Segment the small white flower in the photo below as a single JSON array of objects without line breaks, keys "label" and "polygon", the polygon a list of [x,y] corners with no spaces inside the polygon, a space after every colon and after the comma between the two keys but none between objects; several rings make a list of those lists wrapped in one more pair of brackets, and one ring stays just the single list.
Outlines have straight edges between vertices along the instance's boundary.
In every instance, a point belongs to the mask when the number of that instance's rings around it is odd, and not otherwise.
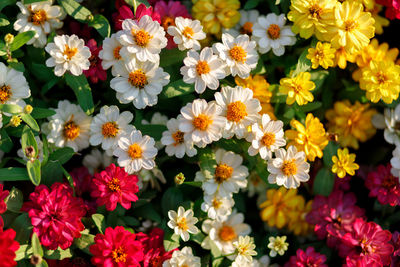
[{"label": "small white flower", "polygon": [[125,171],[130,174],[140,171],[142,168],[149,170],[155,167],[155,163],[154,159],[157,153],[157,149],[154,147],[155,143],[154,139],[147,135],[143,136],[139,130],[133,130],[125,136],[121,137],[118,142],[118,147],[114,150],[114,154],[118,159],[118,165],[125,168]]},{"label": "small white flower", "polygon": [[215,91],[219,86],[219,80],[224,78],[226,76],[225,71],[225,67],[223,61],[217,56],[213,54],[212,48],[206,47],[199,53],[193,50],[187,51],[187,56],[183,61],[185,65],[179,70],[183,76],[183,82],[190,84],[195,83],[195,91],[200,94],[204,92],[207,87]]},{"label": "small white flower", "polygon": [[180,205],[177,212],[171,210],[168,212],[168,216],[170,220],[167,225],[172,229],[173,229],[175,234],[180,236],[181,237],[183,241],[188,241],[190,237],[188,233],[194,234],[198,234],[199,230],[195,225],[198,221],[198,219],[192,215],[194,214],[192,209],[186,210],[181,206]]},{"label": "small white flower", "polygon": [[261,159],[268,159],[272,157],[272,153],[280,147],[285,146],[286,142],[284,138],[283,125],[283,121],[272,121],[268,114],[263,114],[261,119],[260,124],[256,123],[252,125],[252,135],[248,135],[251,141],[251,145],[248,150],[249,156],[254,156],[259,152]]},{"label": "small white flower", "polygon": [[392,158],[390,161],[391,166],[392,164],[391,173],[392,175],[399,178],[399,182],[400,180],[400,146],[396,146],[392,153]]},{"label": "small white flower", "polygon": [[216,54],[227,64],[228,74],[232,74],[232,76],[238,76],[244,79],[248,77],[252,69],[256,68],[259,56],[256,50],[256,44],[254,41],[250,41],[248,35],[240,35],[235,38],[229,34],[224,33],[222,36],[222,43],[217,43],[212,46]]},{"label": "small white flower", "polygon": [[203,99],[197,99],[192,102],[181,108],[181,112],[182,116],[179,120],[179,130],[185,133],[185,140],[190,140],[194,142],[194,144],[200,147],[204,147],[209,144],[220,139],[222,135],[221,132],[226,123],[226,119],[224,117],[220,116],[221,112],[221,108],[214,103],[208,103]]},{"label": "small white flower", "polygon": [[128,132],[132,131],[134,127],[128,124],[133,120],[133,115],[130,111],[125,111],[120,114],[117,106],[104,106],[100,109],[100,113],[93,118],[90,129],[91,130],[90,143],[93,147],[94,146],[101,144],[102,149],[106,151],[108,155],[112,155],[114,149],[118,146],[118,142],[119,138]]},{"label": "small white flower", "polygon": [[176,17],[175,20],[175,26],[168,27],[168,34],[173,36],[173,40],[178,46],[178,50],[183,50],[190,49],[199,50],[201,46],[200,45],[199,40],[205,39],[207,35],[203,32],[203,28],[199,20],[192,20],[188,18]]},{"label": "small white flower", "polygon": [[275,151],[275,158],[273,158],[268,161],[268,170],[270,174],[268,178],[269,183],[274,184],[285,187],[289,189],[292,188],[296,188],[300,186],[300,182],[304,182],[308,181],[310,177],[309,172],[310,165],[305,161],[306,157],[304,151],[298,152],[295,146],[290,146],[287,151],[285,149],[281,148]]},{"label": "small white flower", "polygon": [[179,250],[177,250],[172,253],[172,255],[171,259],[164,261],[162,266],[165,267],[185,267],[183,266],[192,267],[199,267],[201,266],[201,262],[200,257],[194,256],[192,250],[192,248],[187,246]]},{"label": "small white flower", "polygon": [[55,110],[56,114],[50,117],[49,121],[48,128],[50,132],[47,137],[49,142],[54,144],[58,147],[70,147],[76,152],[77,152],[85,148],[89,147],[90,130],[90,126],[92,118],[85,113],[80,106],[71,103],[67,100],[63,100],[58,103],[58,107]]},{"label": "small white flower", "polygon": [[167,39],[165,36],[165,32],[158,22],[152,20],[151,16],[145,15],[139,21],[127,19],[122,22],[122,29],[123,31],[119,38],[120,43],[124,46],[120,51],[123,58],[134,55],[141,62],[150,61],[155,63],[159,61],[159,55],[162,48],[166,47],[167,43]]},{"label": "small white flower", "polygon": [[99,152],[101,151],[97,149],[93,149],[90,153],[91,154],[86,154],[83,159],[82,164],[87,168],[88,168],[89,172],[93,175],[93,174],[103,170],[110,165],[114,161],[112,156],[107,155],[107,153],[103,152],[105,153]]},{"label": "small white flower", "polygon": [[213,195],[209,195],[205,194],[204,197],[204,201],[201,206],[201,209],[205,212],[207,212],[208,217],[211,219],[221,221],[225,221],[232,212],[232,208],[234,204],[234,199],[230,196],[224,198],[217,195],[217,194]]},{"label": "small white flower", "polygon": [[395,109],[385,109],[384,111],[384,115],[380,114],[376,114],[373,116],[371,121],[375,128],[380,129],[384,129],[384,138],[389,144],[393,144],[399,147],[400,143],[400,104],[398,104]]},{"label": "small white flower", "polygon": [[296,44],[296,39],[295,35],[292,31],[290,26],[285,26],[286,19],[284,14],[277,15],[273,13],[271,13],[266,16],[260,16],[254,26],[253,31],[252,40],[255,40],[257,43],[259,52],[263,54],[268,52],[272,49],[273,53],[277,56],[282,56],[285,52],[285,46],[290,46]]},{"label": "small white flower", "polygon": [[227,117],[227,122],[223,133],[223,137],[228,138],[232,137],[235,134],[237,138],[241,138],[246,137],[248,131],[248,127],[257,122],[260,118],[259,111],[261,111],[261,106],[259,100],[255,98],[253,98],[253,94],[252,90],[238,86],[234,88],[228,86],[222,88],[221,92],[215,93],[215,98],[217,103],[222,109],[222,116]]},{"label": "small white flower", "polygon": [[[40,162],[42,162],[43,158],[43,142],[40,140],[39,136],[35,136],[36,144],[37,142],[38,151],[35,151],[36,158],[39,159]],[[17,151],[17,155],[23,159],[25,161],[31,160],[30,159],[26,157],[26,155],[22,148]],[[22,138],[20,141],[20,142],[22,146]],[[1,127],[1,121],[0,123],[0,129]],[[1,117],[1,113],[0,115]]]},{"label": "small white flower", "polygon": [[239,23],[236,24],[234,28],[227,29],[223,28],[223,33],[228,33],[233,36],[236,37],[240,34],[246,34],[249,36],[253,35],[252,34],[254,25],[257,20],[259,16],[259,11],[254,9],[252,10],[240,10],[240,19]]},{"label": "small white flower", "polygon": [[158,63],[135,61],[137,60],[132,60],[126,64],[119,66],[117,72],[120,76],[112,79],[109,86],[117,92],[116,96],[120,103],[126,104],[132,102],[136,108],[140,109],[157,104],[158,100],[158,94],[161,93],[163,86],[168,85],[170,77],[168,73],[164,72],[162,68],[158,66]]},{"label": "small white flower", "polygon": [[288,248],[288,244],[289,245],[286,241],[287,236],[277,236],[276,238],[274,237],[269,237],[269,241],[268,248],[270,248],[271,249],[270,254],[271,257],[275,257],[278,254],[282,256]]},{"label": "small white flower", "polygon": [[24,108],[25,103],[22,99],[30,97],[31,93],[29,86],[23,74],[23,73],[11,68],[7,67],[4,63],[0,62],[0,104],[16,104]]},{"label": "small white flower", "polygon": [[46,52],[50,54],[50,58],[46,60],[46,66],[51,67],[55,67],[54,72],[56,76],[62,76],[68,69],[73,75],[78,76],[82,74],[84,70],[88,70],[90,66],[89,58],[91,55],[90,49],[85,46],[84,40],[75,35],[67,36],[69,35],[63,35],[54,37],[54,42],[47,44],[45,48]]},{"label": "small white flower", "polygon": [[[99,52],[99,56],[102,60],[102,65],[103,69],[107,69],[112,68],[112,75],[117,77],[118,73],[116,72],[116,68],[115,65],[120,64],[118,65],[125,64],[125,61],[122,57],[120,53],[122,46],[118,39],[118,34],[112,34],[110,38],[106,37],[103,42],[102,50]],[[131,58],[127,58],[126,62],[130,62]]]},{"label": "small white flower", "polygon": [[255,250],[256,246],[255,246],[253,238],[249,236],[239,236],[239,237],[238,241],[234,242],[233,244],[236,249],[237,255],[237,259],[234,261],[243,259],[243,260],[248,262],[252,262],[253,260],[252,256],[254,256],[258,254]]}]

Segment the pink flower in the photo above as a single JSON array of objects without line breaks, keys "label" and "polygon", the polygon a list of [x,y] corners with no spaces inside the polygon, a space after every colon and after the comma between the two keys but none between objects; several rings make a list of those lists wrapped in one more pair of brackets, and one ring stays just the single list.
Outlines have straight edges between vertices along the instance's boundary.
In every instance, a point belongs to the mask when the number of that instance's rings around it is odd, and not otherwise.
[{"label": "pink flower", "polygon": [[[0,184],[0,215],[3,213],[7,210],[7,206],[4,200],[9,195],[9,191],[5,190],[3,192],[3,184]],[[4,225],[4,223],[2,217],[0,216],[0,227],[1,229]]]},{"label": "pink flower", "polygon": [[387,164],[387,166],[381,165],[377,167],[376,171],[369,173],[365,183],[366,187],[370,190],[369,197],[377,197],[378,201],[383,205],[388,204],[392,206],[400,205],[400,186],[399,179],[395,177],[391,174],[391,165]]},{"label": "pink flower", "polygon": [[304,250],[298,249],[296,253],[296,256],[291,256],[289,262],[288,262],[283,266],[286,267],[310,267],[308,266],[317,267],[329,267],[327,266],[329,265],[325,264],[326,258],[326,256],[315,251],[313,247],[308,247],[305,252]]},{"label": "pink flower", "polygon": [[152,19],[154,21],[161,23],[160,15],[157,12],[153,11],[152,7],[147,8],[144,4],[140,4],[137,8],[136,11],[136,15],[135,15],[130,7],[126,5],[123,5],[119,7],[117,7],[118,11],[118,12],[112,14],[112,18],[114,22],[114,27],[116,31],[121,30],[122,30],[122,22],[126,19],[138,19],[138,20],[145,15],[149,15]]},{"label": "pink flower", "polygon": [[91,215],[95,213],[96,213],[96,207],[97,209],[96,201],[91,198],[90,199],[90,195],[92,184],[92,176],[89,172],[89,171],[86,167],[82,166],[83,167],[76,168],[74,169],[69,173],[72,177],[75,190],[75,194],[83,200],[85,208],[87,212],[86,215]]},{"label": "pink flower", "polygon": [[396,267],[400,266],[400,233],[396,231],[392,234],[392,243],[394,247],[394,251],[393,253],[390,267]]},{"label": "pink flower", "polygon": [[91,55],[89,59],[90,63],[90,66],[88,70],[84,70],[83,72],[87,78],[90,78],[91,83],[96,83],[100,80],[105,81],[107,77],[107,73],[103,68],[101,62],[103,61],[99,58],[98,53],[102,50],[102,46],[98,47],[96,41],[93,39],[91,39],[88,41],[86,46],[90,49]]},{"label": "pink flower", "polygon": [[16,252],[19,248],[20,246],[18,242],[14,240],[16,236],[16,232],[12,229],[5,230],[4,232],[2,228],[0,228],[0,263],[2,267],[7,267],[16,266],[17,264],[15,260],[14,260],[16,256]]},{"label": "pink flower", "polygon": [[376,3],[379,4],[383,5],[387,7],[385,14],[386,17],[392,20],[395,19],[400,19],[400,0],[376,0]]},{"label": "pink flower", "polygon": [[73,196],[72,189],[66,184],[56,182],[52,186],[50,191],[48,187],[44,185],[40,185],[36,187],[34,192],[30,194],[29,198],[31,201],[23,204],[22,211],[28,212],[33,227],[33,231],[37,234],[40,240],[41,244],[52,250],[54,250],[58,248],[65,249],[71,246],[74,239],[81,236],[80,232],[85,229],[80,219],[86,214],[83,203],[81,199]]},{"label": "pink flower", "polygon": [[133,267],[140,266],[139,262],[143,260],[143,248],[141,242],[136,240],[136,235],[126,230],[121,225],[114,228],[109,227],[105,229],[105,234],[97,234],[95,238],[95,244],[90,246],[90,251],[93,255],[91,261],[95,266],[114,267],[118,267],[129,266]]},{"label": "pink flower", "polygon": [[151,17],[153,21],[158,21],[156,22],[161,23],[161,19],[160,14],[154,9],[153,11],[153,7],[150,6],[148,9],[144,4],[141,4],[137,7],[135,17],[138,20],[144,16],[147,15]]},{"label": "pink flower", "polygon": [[114,210],[119,202],[125,209],[130,209],[132,200],[137,202],[138,198],[135,194],[139,189],[137,185],[138,179],[137,175],[128,175],[123,168],[117,167],[113,164],[111,165],[101,172],[95,174],[93,181],[93,190],[91,194],[92,197],[97,198],[97,203],[99,206],[106,205],[106,209],[110,211]]}]

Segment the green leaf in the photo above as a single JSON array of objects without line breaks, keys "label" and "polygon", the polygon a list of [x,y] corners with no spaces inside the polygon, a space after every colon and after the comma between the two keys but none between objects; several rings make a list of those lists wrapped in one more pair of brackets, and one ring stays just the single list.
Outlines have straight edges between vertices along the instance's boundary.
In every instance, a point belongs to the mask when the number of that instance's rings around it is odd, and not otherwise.
[{"label": "green leaf", "polygon": [[0,11],[5,7],[9,5],[13,5],[15,4],[17,0],[1,0],[0,3]]},{"label": "green leaf", "polygon": [[92,217],[93,221],[100,233],[104,234],[105,228],[106,228],[104,215],[100,214],[94,214],[90,217]]},{"label": "green leaf", "polygon": [[156,211],[151,203],[149,203],[147,204],[142,206],[135,209],[133,212],[136,218],[137,217],[142,217],[156,222],[161,223],[162,219],[158,212]]},{"label": "green leaf", "polygon": [[8,167],[9,168],[4,168],[0,169],[0,181],[27,181],[30,179],[27,171],[26,168]]},{"label": "green leaf", "polygon": [[17,217],[11,225],[10,228],[14,229],[16,233],[15,241],[16,240],[17,241],[21,244],[25,244],[29,242],[32,230],[31,220],[30,219],[28,213],[23,213]]},{"label": "green leaf", "polygon": [[41,108],[35,107],[32,112],[31,115],[34,119],[42,119],[50,117],[56,114],[56,112],[55,111],[51,109]]},{"label": "green leaf", "polygon": [[57,161],[57,164],[58,162],[60,168],[63,172],[63,173],[67,180],[69,184],[73,191],[73,195],[75,196],[75,189],[74,182],[71,176],[61,164]]},{"label": "green leaf", "polygon": [[123,216],[122,218],[125,223],[129,226],[134,227],[136,227],[140,225],[140,221],[137,219],[131,216]]},{"label": "green leaf", "polygon": [[30,146],[34,147],[35,155],[32,156],[35,157],[38,155],[38,146],[35,137],[30,128],[26,125],[25,125],[23,129],[22,135],[21,138],[21,142],[23,153],[25,153],[26,148]]},{"label": "green leaf", "polygon": [[0,130],[0,134],[1,138],[0,143],[0,150],[6,153],[10,152],[13,146],[13,142],[9,136],[5,128],[1,129]]},{"label": "green leaf", "polygon": [[25,244],[24,245],[20,245],[19,249],[16,252],[16,258],[13,260],[18,261],[19,261],[23,259],[28,259],[33,254],[31,245]]},{"label": "green leaf", "polygon": [[33,130],[39,132],[40,130],[39,126],[36,121],[30,114],[22,113],[20,115],[22,120]]},{"label": "green leaf", "polygon": [[0,17],[0,27],[6,26],[10,24],[10,23],[7,19],[3,18]]},{"label": "green leaf", "polygon": [[111,28],[109,23],[107,19],[103,15],[97,14],[95,16],[94,14],[94,19],[88,23],[88,26],[90,26],[96,29],[103,38],[108,37],[109,37],[111,32]]},{"label": "green leaf", "polygon": [[299,106],[299,109],[304,112],[306,113],[309,112],[313,111],[321,107],[322,107],[322,102],[316,101],[312,102],[311,102],[305,105]]},{"label": "green leaf", "polygon": [[186,57],[187,53],[188,52],[178,50],[177,48],[173,49],[163,49],[160,54],[160,67],[164,68],[175,64],[182,64],[183,59]]},{"label": "green leaf", "polygon": [[61,250],[63,249],[59,248],[56,250],[45,250],[44,255],[45,258],[47,259],[51,259],[62,260],[66,258],[70,258],[73,256],[71,252],[70,248],[69,248],[65,250]]},{"label": "green leaf", "polygon": [[92,16],[91,12],[89,10],[73,0],[58,0],[58,3],[64,8],[67,13],[68,14],[77,20],[84,23],[89,21]]},{"label": "green leaf", "polygon": [[44,165],[42,165],[42,184],[47,184],[45,185],[51,186],[54,182],[58,181],[59,182],[63,182],[63,170],[60,168],[61,164],[57,161],[50,161],[50,160]]},{"label": "green leaf", "polygon": [[177,187],[169,187],[162,196],[161,203],[162,210],[165,216],[167,216],[169,210],[175,210],[175,212],[183,201],[183,194],[181,190]]},{"label": "green leaf", "polygon": [[25,32],[19,33],[14,39],[12,43],[11,43],[9,47],[10,51],[14,51],[18,49],[29,41],[34,37],[35,33],[35,31],[27,31]]},{"label": "green leaf", "polygon": [[314,194],[318,195],[329,196],[329,195],[332,191],[334,184],[335,180],[335,176],[334,175],[331,171],[326,168],[321,168],[318,172],[315,178],[313,186],[313,190]]},{"label": "green leaf", "polygon": [[[319,90],[317,89],[321,88],[329,74],[329,72],[325,70],[323,70],[319,71],[311,72],[311,80],[315,83],[315,87],[314,91]],[[331,88],[328,89],[331,90]]]},{"label": "green leaf", "polygon": [[244,10],[248,10],[253,9],[258,6],[258,4],[262,1],[260,0],[248,0],[244,6],[244,8],[243,6]]},{"label": "green leaf", "polygon": [[18,114],[22,112],[23,110],[24,109],[20,106],[15,104],[0,104],[0,110],[3,112],[13,114]]},{"label": "green leaf", "polygon": [[194,92],[194,85],[192,84],[187,84],[181,79],[179,80],[178,80],[169,84],[163,91],[160,96],[160,98],[170,98],[188,94]]},{"label": "green leaf", "polygon": [[29,160],[26,165],[29,177],[32,183],[37,186],[40,184],[41,178],[41,164],[38,158],[33,161]]},{"label": "green leaf", "polygon": [[192,181],[188,181],[183,183],[185,185],[189,185],[195,187],[200,187],[202,186],[202,182]]},{"label": "green leaf", "polygon": [[9,193],[9,194],[5,200],[5,202],[7,206],[7,210],[11,211],[15,213],[21,213],[21,210],[20,212],[23,202],[23,194],[20,190],[15,187],[13,187]]},{"label": "green leaf", "polygon": [[311,61],[306,57],[308,53],[308,48],[310,47],[306,47],[300,56],[298,60],[298,62],[295,69],[292,74],[291,77],[295,77],[300,73],[309,71],[311,68]]},{"label": "green leaf", "polygon": [[75,153],[73,149],[69,147],[64,147],[56,150],[52,153],[50,154],[49,159],[49,160],[54,161],[58,161],[61,163],[59,164],[64,164],[70,160]]},{"label": "green leaf", "polygon": [[32,236],[31,241],[33,253],[35,255],[39,255],[43,257],[43,249],[41,245],[40,241],[36,233],[33,233]]},{"label": "green leaf", "polygon": [[83,74],[79,76],[73,76],[72,74],[68,73],[65,76],[67,84],[72,88],[77,98],[80,105],[85,112],[89,115],[93,113],[94,109],[93,99],[91,89],[86,78]]},{"label": "green leaf", "polygon": [[40,135],[42,136],[43,150],[43,154],[42,167],[48,162],[49,154],[49,146],[46,135],[44,134]]},{"label": "green leaf", "polygon": [[23,1],[25,5],[34,3],[39,2],[43,2],[48,0],[25,0]]},{"label": "green leaf", "polygon": [[46,65],[33,62],[32,61],[30,68],[29,68],[30,70],[38,79],[43,81],[47,81],[55,77],[53,70],[47,67]]},{"label": "green leaf", "polygon": [[74,245],[75,245],[81,250],[88,254],[90,254],[89,248],[93,243],[94,245],[94,240],[95,236],[91,234],[89,234],[89,230],[87,229],[85,229],[85,230],[81,232],[81,237],[78,238],[74,240]]},{"label": "green leaf", "polygon": [[332,166],[332,156],[336,155],[339,148],[340,147],[338,143],[331,141],[330,140],[328,144],[323,151],[323,161],[325,166],[329,168]]},{"label": "green leaf", "polygon": [[217,165],[215,157],[215,155],[212,151],[211,148],[206,148],[202,150],[201,150],[199,154],[199,162],[200,168],[204,175],[208,178],[214,177],[213,176],[215,172],[215,169]]},{"label": "green leaf", "polygon": [[137,127],[145,136],[145,134],[150,136],[154,138],[156,140],[154,141],[159,141],[161,139],[162,135],[163,132],[167,130],[167,127],[164,125],[147,124],[145,125],[138,125]]},{"label": "green leaf", "polygon": [[9,67],[10,67],[20,72],[25,72],[25,67],[23,63],[21,62],[10,62],[8,63]]},{"label": "green leaf", "polygon": [[47,82],[43,85],[41,90],[42,94],[45,94],[47,92],[56,85],[61,78],[55,76],[55,77]]}]

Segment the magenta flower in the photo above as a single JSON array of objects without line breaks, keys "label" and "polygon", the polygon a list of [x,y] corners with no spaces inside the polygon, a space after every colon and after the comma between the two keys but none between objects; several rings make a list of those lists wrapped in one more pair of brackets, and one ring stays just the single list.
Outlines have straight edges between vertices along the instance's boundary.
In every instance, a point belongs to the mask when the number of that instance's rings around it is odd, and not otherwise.
[{"label": "magenta flower", "polygon": [[376,3],[385,6],[386,8],[385,16],[389,19],[393,20],[394,19],[400,19],[400,0],[376,0]]},{"label": "magenta flower", "polygon": [[16,236],[16,232],[12,229],[5,230],[5,231],[0,227],[0,264],[3,267],[7,267],[16,266],[17,262],[14,260],[16,256],[16,252],[19,248],[20,246],[18,242],[14,240]]},{"label": "magenta flower", "polygon": [[[5,190],[3,192],[3,184],[0,184],[0,215],[3,213],[7,210],[7,206],[4,200],[9,195],[9,191]],[[1,229],[4,225],[4,223],[2,217],[0,216],[0,227]]]},{"label": "magenta flower", "polygon": [[105,81],[107,77],[107,73],[103,68],[101,63],[102,61],[99,57],[98,55],[102,48],[101,46],[97,47],[97,43],[94,39],[90,39],[87,43],[86,46],[90,49],[91,55],[89,59],[90,63],[90,66],[88,70],[84,70],[83,72],[86,77],[89,78],[92,83],[98,83],[99,80],[104,81]]},{"label": "magenta flower", "polygon": [[307,247],[306,251],[299,249],[296,251],[296,255],[295,256],[291,256],[289,262],[288,262],[283,266],[286,267],[311,267],[309,266],[316,267],[329,267],[327,266],[329,265],[325,264],[326,259],[326,256],[315,251],[313,247]]},{"label": "magenta flower", "polygon": [[122,30],[122,22],[126,19],[136,19],[138,20],[145,15],[147,15],[151,17],[153,21],[158,21],[156,22],[161,23],[160,15],[156,12],[154,11],[152,7],[147,8],[144,4],[140,4],[137,8],[136,11],[136,15],[135,15],[130,7],[126,5],[117,6],[118,12],[112,14],[112,18],[114,22],[114,27],[116,31]]},{"label": "magenta flower", "polygon": [[378,201],[383,205],[388,204],[392,206],[400,205],[400,186],[399,179],[391,174],[391,165],[387,164],[386,166],[382,165],[377,167],[376,171],[369,173],[365,183],[366,187],[370,190],[369,197],[377,197]]}]

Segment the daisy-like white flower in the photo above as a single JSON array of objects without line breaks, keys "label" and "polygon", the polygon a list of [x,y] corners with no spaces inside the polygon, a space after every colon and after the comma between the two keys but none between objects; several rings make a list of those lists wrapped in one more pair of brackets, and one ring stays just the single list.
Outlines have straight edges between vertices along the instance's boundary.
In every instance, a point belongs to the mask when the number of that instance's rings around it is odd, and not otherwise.
[{"label": "daisy-like white flower", "polygon": [[90,49],[86,46],[84,40],[75,35],[67,36],[69,35],[63,35],[54,37],[54,43],[48,43],[45,48],[46,52],[50,54],[50,58],[46,60],[46,66],[51,67],[55,67],[54,72],[56,76],[62,76],[66,71],[70,71],[72,75],[78,76],[82,74],[84,70],[88,70],[90,66],[89,58],[91,55]]},{"label": "daisy-like white flower", "polygon": [[102,59],[102,66],[105,70],[110,68],[111,66],[112,75],[117,77],[118,73],[116,71],[115,65],[120,64],[124,64],[125,61],[129,62],[131,58],[123,59],[120,53],[121,48],[123,47],[121,43],[119,41],[118,34],[112,34],[110,38],[106,37],[103,42],[102,49],[99,53],[99,58]]},{"label": "daisy-like white flower", "polygon": [[182,267],[186,266],[195,267],[199,267],[201,266],[201,262],[200,257],[194,256],[191,247],[186,246],[180,250],[176,250],[172,253],[172,257],[168,260],[164,261],[162,266],[165,267]]},{"label": "daisy-like white flower", "polygon": [[114,163],[113,157],[109,155],[105,152],[104,153],[97,149],[92,149],[94,150],[91,150],[90,154],[86,154],[83,159],[82,163],[89,171],[92,175],[103,170],[107,167],[112,163]]},{"label": "daisy-like white flower", "polygon": [[120,76],[112,79],[109,86],[117,92],[116,96],[120,103],[126,104],[132,102],[135,107],[139,109],[143,109],[147,106],[154,106],[158,101],[158,96],[161,92],[163,87],[169,83],[170,75],[164,71],[157,63],[153,63],[149,61],[145,62],[135,61],[137,60],[133,60],[123,65],[116,65],[118,69],[117,72]]},{"label": "daisy-like white flower", "polygon": [[173,41],[178,45],[178,49],[181,50],[191,49],[198,50],[201,48],[199,41],[205,39],[207,35],[203,31],[203,27],[198,20],[192,20],[188,18],[176,17],[175,20],[175,26],[168,27],[168,33],[173,37]]},{"label": "daisy-like white flower", "polygon": [[58,107],[55,110],[56,114],[50,117],[48,127],[50,131],[47,137],[49,142],[54,144],[58,147],[70,147],[76,152],[88,147],[89,147],[90,130],[90,126],[92,118],[85,113],[80,106],[71,103],[67,100],[63,100],[58,103]]},{"label": "daisy-like white flower", "polygon": [[161,139],[161,143],[166,146],[165,150],[168,155],[171,156],[175,155],[178,158],[182,158],[185,154],[191,157],[197,154],[197,150],[193,146],[193,142],[189,140],[185,140],[185,136],[183,132],[179,128],[179,120],[182,116],[180,114],[177,119],[173,118],[167,122],[167,126],[168,130],[163,132],[163,135]]},{"label": "daisy-like white flower", "polygon": [[[26,161],[30,160],[30,156],[28,159],[27,154],[31,154],[35,155],[35,158],[39,159],[40,162],[42,162],[43,158],[43,143],[38,136],[33,137],[35,138],[37,145],[38,151],[32,151],[32,149],[30,148],[26,148],[26,152],[25,150],[24,152],[22,148],[17,151],[17,155],[23,159],[25,161]],[[20,141],[22,147],[22,138]],[[1,127],[1,121],[0,123],[0,129]],[[1,117],[1,113],[0,115]]]},{"label": "daisy-like white flower", "polygon": [[392,164],[391,173],[392,175],[399,178],[399,182],[400,180],[400,146],[396,146],[392,153],[392,158],[390,161],[391,166]]},{"label": "daisy-like white flower", "polygon": [[248,132],[248,127],[252,125],[258,121],[260,117],[258,112],[261,111],[261,106],[259,100],[255,98],[253,98],[253,94],[252,90],[238,86],[234,88],[228,86],[222,88],[221,92],[215,93],[215,98],[217,103],[222,109],[222,116],[226,117],[227,121],[223,134],[224,138],[229,138],[236,134],[236,138],[241,138],[245,137]]},{"label": "daisy-like white flower", "polygon": [[155,167],[155,163],[154,159],[157,153],[157,149],[154,147],[155,143],[154,139],[147,135],[143,136],[139,130],[134,130],[119,138],[118,147],[114,150],[114,154],[118,159],[118,166],[125,167],[125,171],[130,174],[140,171],[142,168],[149,170]]},{"label": "daisy-like white flower", "polygon": [[224,117],[220,116],[221,112],[221,108],[214,103],[208,103],[203,99],[197,99],[192,102],[181,108],[181,112],[182,116],[179,120],[179,130],[185,133],[185,140],[194,142],[194,144],[200,147],[204,147],[212,142],[220,139],[222,135],[221,132],[226,123],[226,119]]},{"label": "daisy-like white flower", "polygon": [[193,216],[194,214],[192,209],[186,210],[181,206],[180,206],[176,212],[172,210],[168,211],[168,216],[170,220],[167,225],[172,229],[173,229],[175,234],[180,236],[181,237],[183,241],[188,241],[190,237],[189,233],[193,234],[197,234],[200,230],[194,225],[198,222],[197,218]]},{"label": "daisy-like white flower", "polygon": [[371,121],[374,127],[378,129],[384,129],[384,138],[389,144],[393,144],[399,147],[400,143],[400,104],[398,104],[395,109],[388,109],[388,108],[384,110],[384,114],[377,114],[373,115]]},{"label": "daisy-like white flower", "polygon": [[47,41],[47,35],[54,30],[62,27],[63,25],[62,19],[66,16],[61,7],[56,5],[52,5],[53,0],[48,0],[46,1],[38,2],[30,4],[25,5],[21,2],[17,2],[16,4],[19,8],[21,12],[17,15],[17,19],[14,24],[14,30],[19,31],[20,33],[28,31],[35,31],[35,34],[33,38],[26,43],[28,44],[32,44],[36,47],[42,48],[46,45]]},{"label": "daisy-like white flower", "polygon": [[215,91],[219,86],[219,80],[224,78],[226,76],[225,71],[225,66],[223,61],[217,56],[213,54],[212,48],[206,47],[199,53],[193,50],[187,51],[187,56],[183,61],[185,65],[179,70],[183,76],[183,82],[190,84],[195,83],[195,91],[200,94],[204,92],[207,87]]},{"label": "daisy-like white flower", "polygon": [[0,62],[0,104],[16,104],[22,107],[25,106],[25,102],[21,99],[24,99],[30,97],[31,93],[29,86],[22,72],[20,72],[12,68],[7,67],[4,63]]},{"label": "daisy-like white flower", "polygon": [[101,144],[102,149],[106,151],[108,155],[112,155],[114,149],[118,146],[118,142],[119,138],[128,132],[130,132],[135,128],[128,124],[133,120],[133,115],[130,111],[125,111],[120,114],[118,106],[104,106],[100,109],[100,113],[93,118],[90,128],[91,133],[90,140],[90,144],[94,146]]},{"label": "daisy-like white flower", "polygon": [[152,20],[150,16],[146,15],[141,17],[139,21],[135,20],[127,19],[122,22],[122,34],[120,34],[119,39],[120,43],[124,46],[120,51],[123,58],[134,55],[141,62],[150,61],[155,63],[159,61],[159,55],[162,48],[166,47],[167,43],[167,39],[165,36],[165,32],[158,22]]},{"label": "daisy-like white flower", "polygon": [[256,246],[255,246],[253,238],[249,236],[239,236],[238,241],[234,242],[233,244],[236,249],[237,254],[237,258],[235,259],[242,258],[248,262],[252,262],[253,260],[252,256],[254,256],[258,254],[255,250]]},{"label": "daisy-like white flower", "polygon": [[221,221],[225,221],[232,212],[232,208],[234,204],[234,200],[231,196],[225,197],[223,198],[216,194],[212,195],[209,195],[205,194],[204,197],[204,201],[201,206],[201,209],[205,212],[206,212],[209,218],[215,220]]},{"label": "daisy-like white flower", "polygon": [[300,182],[304,182],[308,181],[310,177],[309,172],[310,165],[305,161],[306,157],[304,151],[298,152],[295,146],[290,146],[287,151],[285,149],[281,148],[275,151],[275,158],[268,160],[268,170],[270,174],[268,178],[269,183],[276,184],[280,186],[284,185],[283,186],[289,189],[292,188],[296,188],[300,186]]},{"label": "daisy-like white flower", "polygon": [[257,19],[259,16],[259,11],[254,9],[252,10],[240,10],[240,19],[239,23],[236,24],[235,27],[228,29],[223,29],[223,33],[228,33],[233,36],[235,37],[239,35],[240,34],[246,34],[251,37],[254,29],[254,24],[256,23]]},{"label": "daisy-like white flower", "polygon": [[222,43],[217,43],[212,46],[216,54],[226,63],[227,67],[228,74],[232,74],[232,76],[238,76],[244,79],[248,77],[251,70],[255,68],[257,64],[259,56],[256,50],[256,45],[255,41],[250,41],[249,36],[247,35],[240,35],[236,38],[229,34],[224,33],[222,36]]},{"label": "daisy-like white flower", "polygon": [[252,40],[255,40],[257,43],[259,52],[263,54],[268,52],[272,49],[273,53],[277,56],[282,56],[285,52],[285,46],[290,46],[295,44],[296,40],[295,34],[292,31],[290,26],[285,26],[286,19],[284,14],[277,15],[273,13],[269,13],[266,17],[262,16],[258,17],[257,21],[253,27],[253,31]]},{"label": "daisy-like white flower", "polygon": [[252,134],[248,136],[251,140],[251,145],[248,150],[249,155],[254,156],[259,152],[261,159],[268,159],[272,157],[272,152],[281,147],[285,146],[286,142],[284,137],[283,126],[283,122],[278,120],[279,121],[272,121],[268,114],[263,114],[261,119],[260,124],[256,123],[252,125]]}]

